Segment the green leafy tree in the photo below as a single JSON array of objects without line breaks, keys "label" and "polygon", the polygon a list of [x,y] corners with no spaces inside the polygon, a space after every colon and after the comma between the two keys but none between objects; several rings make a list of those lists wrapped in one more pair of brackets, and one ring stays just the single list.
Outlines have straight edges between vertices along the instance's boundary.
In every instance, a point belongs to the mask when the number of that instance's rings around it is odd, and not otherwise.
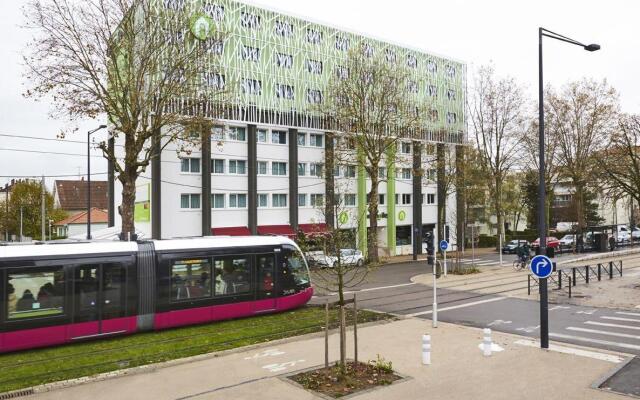
[{"label": "green leafy tree", "polygon": [[[9,202],[9,212],[6,220],[2,214],[2,220],[8,224],[10,234],[16,235],[20,235],[21,209],[22,211],[22,228],[23,236],[27,237],[31,237],[37,240],[42,240],[41,233],[41,225],[42,213],[41,209],[42,197],[42,186],[41,182],[31,180],[18,183],[13,187]],[[56,222],[66,218],[66,212],[54,208],[54,200],[52,194],[46,192],[45,197],[45,220],[47,226],[50,219]],[[6,212],[3,207],[2,213]]]}]

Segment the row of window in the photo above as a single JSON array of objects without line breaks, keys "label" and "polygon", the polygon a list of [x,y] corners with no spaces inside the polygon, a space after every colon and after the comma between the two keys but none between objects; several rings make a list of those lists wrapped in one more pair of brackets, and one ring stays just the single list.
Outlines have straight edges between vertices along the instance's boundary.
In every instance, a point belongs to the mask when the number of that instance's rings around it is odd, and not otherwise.
[{"label": "row of window", "polygon": [[[244,209],[248,206],[246,193],[234,193],[230,194],[214,193],[211,196],[211,209]],[[257,194],[257,208],[284,208],[288,207],[288,195],[279,193],[267,194]],[[319,207],[324,205],[324,194],[315,194],[298,194],[298,207]],[[197,210],[201,209],[201,194],[181,194],[181,201],[180,208],[186,210]],[[341,195],[336,195],[335,203],[347,207],[356,207],[357,195],[353,193]],[[395,205],[412,205],[412,194],[395,194]],[[422,194],[422,204],[433,205],[436,201],[435,194]],[[379,194],[378,201],[379,205],[385,205],[386,199],[386,194]]]},{"label": "row of window", "polygon": [[[212,140],[217,141],[222,141],[226,140],[247,142],[247,128],[239,126],[230,126],[226,129],[222,126],[215,126],[212,130]],[[288,144],[288,131],[275,129],[257,128],[257,143],[267,143],[284,145]],[[324,134],[320,133],[316,133],[298,132],[297,137],[297,144],[300,146],[307,146],[320,148],[324,148]]]}]

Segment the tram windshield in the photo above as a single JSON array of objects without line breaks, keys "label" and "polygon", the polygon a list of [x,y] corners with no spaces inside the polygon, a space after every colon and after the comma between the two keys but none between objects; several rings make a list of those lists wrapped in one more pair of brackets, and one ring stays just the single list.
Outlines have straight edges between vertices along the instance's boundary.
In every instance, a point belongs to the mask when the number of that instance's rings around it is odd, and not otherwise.
[{"label": "tram windshield", "polygon": [[285,246],[283,251],[284,261],[283,269],[284,281],[292,283],[296,286],[308,286],[310,282],[309,271],[305,260],[299,250],[290,246]]}]

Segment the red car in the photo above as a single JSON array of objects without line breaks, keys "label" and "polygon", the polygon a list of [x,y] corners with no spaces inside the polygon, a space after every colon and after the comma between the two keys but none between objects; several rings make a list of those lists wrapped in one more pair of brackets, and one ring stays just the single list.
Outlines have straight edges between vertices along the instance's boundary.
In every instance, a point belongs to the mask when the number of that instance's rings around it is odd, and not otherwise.
[{"label": "red car", "polygon": [[[546,247],[549,247],[557,249],[560,247],[560,242],[556,237],[550,236],[548,236],[546,242]],[[538,238],[533,242],[532,243],[532,248],[538,248],[540,245],[540,238]]]}]

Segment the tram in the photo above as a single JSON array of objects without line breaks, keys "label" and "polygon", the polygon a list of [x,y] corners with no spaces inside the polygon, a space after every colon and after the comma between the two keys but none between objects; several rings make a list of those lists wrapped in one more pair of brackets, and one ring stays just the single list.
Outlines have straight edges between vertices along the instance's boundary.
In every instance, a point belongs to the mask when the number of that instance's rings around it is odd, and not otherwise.
[{"label": "tram", "polygon": [[0,246],[0,353],[134,333],[271,313],[297,308],[307,303],[313,295],[307,263],[297,245],[285,237],[253,236],[249,237],[220,237],[134,242],[87,242],[14,246]]}]

